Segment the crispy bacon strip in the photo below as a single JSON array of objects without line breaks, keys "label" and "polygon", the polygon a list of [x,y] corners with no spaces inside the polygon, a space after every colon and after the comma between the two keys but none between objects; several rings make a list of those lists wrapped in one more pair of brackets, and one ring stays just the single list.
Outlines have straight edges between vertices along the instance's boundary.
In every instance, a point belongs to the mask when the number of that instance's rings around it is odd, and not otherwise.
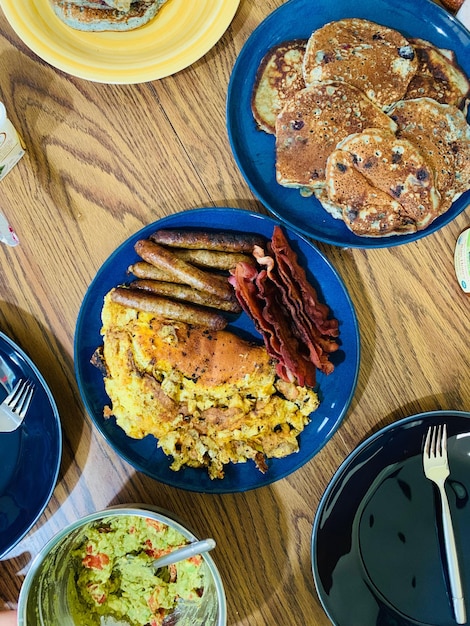
[{"label": "crispy bacon strip", "polygon": [[278,375],[285,380],[290,381],[296,379],[299,385],[315,386],[316,368],[327,374],[331,373],[335,367],[329,360],[329,354],[337,350],[339,346],[337,338],[339,334],[338,321],[330,316],[329,306],[319,301],[315,288],[308,282],[305,272],[298,262],[297,256],[290,246],[280,227],[275,226],[272,240],[266,252],[260,247],[255,247],[253,253],[260,267],[254,268],[242,263],[237,265],[230,279],[242,307],[254,322],[257,329],[263,337],[267,351],[278,363]]}]

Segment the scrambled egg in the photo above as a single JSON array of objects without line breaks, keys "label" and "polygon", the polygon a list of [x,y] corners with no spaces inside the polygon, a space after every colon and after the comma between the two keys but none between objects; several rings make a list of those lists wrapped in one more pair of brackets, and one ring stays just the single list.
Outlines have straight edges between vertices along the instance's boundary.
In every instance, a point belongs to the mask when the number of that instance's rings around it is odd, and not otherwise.
[{"label": "scrambled egg", "polygon": [[138,311],[113,302],[106,296],[102,314],[103,356],[106,368],[105,387],[112,403],[112,407],[105,407],[105,416],[113,416],[129,437],[142,438],[149,434],[154,435],[164,453],[173,458],[171,469],[178,470],[184,466],[206,467],[211,478],[223,478],[225,464],[253,460],[261,471],[267,471],[266,458],[281,458],[298,451],[297,437],[309,420],[309,416],[319,405],[318,397],[313,390],[282,381],[276,376],[275,366],[264,347],[247,342],[229,331],[211,331],[202,327],[160,319],[149,313]]}]

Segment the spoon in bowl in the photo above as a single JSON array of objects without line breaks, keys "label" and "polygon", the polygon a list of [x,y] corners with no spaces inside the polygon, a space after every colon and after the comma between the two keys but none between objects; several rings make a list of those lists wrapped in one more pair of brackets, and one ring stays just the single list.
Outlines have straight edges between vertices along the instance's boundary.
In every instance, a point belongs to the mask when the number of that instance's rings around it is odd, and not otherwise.
[{"label": "spoon in bowl", "polygon": [[195,541],[173,551],[159,558],[152,562],[152,567],[156,570],[166,566],[171,565],[199,554],[207,552],[215,548],[216,544],[215,540],[211,538],[207,538],[207,539]]}]

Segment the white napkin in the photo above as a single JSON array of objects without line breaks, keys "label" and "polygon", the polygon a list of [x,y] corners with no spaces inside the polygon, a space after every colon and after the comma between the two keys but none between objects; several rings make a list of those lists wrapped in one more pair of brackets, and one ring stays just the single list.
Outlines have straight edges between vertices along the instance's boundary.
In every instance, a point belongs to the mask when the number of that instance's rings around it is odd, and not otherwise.
[{"label": "white napkin", "polygon": [[470,31],[470,0],[465,0],[463,4],[457,13],[456,16]]}]

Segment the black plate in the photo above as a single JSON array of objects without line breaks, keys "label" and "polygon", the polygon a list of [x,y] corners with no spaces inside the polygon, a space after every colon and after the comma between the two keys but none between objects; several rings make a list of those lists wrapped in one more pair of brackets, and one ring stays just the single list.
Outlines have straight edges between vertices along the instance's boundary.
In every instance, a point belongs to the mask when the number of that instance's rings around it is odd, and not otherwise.
[{"label": "black plate", "polygon": [[315,517],[312,539],[312,559],[314,579],[320,599],[329,618],[335,626],[455,626],[449,598],[444,555],[441,551],[442,542],[439,503],[434,485],[423,475],[422,452],[424,437],[429,426],[446,422],[448,431],[448,451],[451,474],[446,483],[463,578],[464,595],[470,602],[470,412],[436,411],[409,417],[383,428],[356,448],[339,468],[324,494]]}]

